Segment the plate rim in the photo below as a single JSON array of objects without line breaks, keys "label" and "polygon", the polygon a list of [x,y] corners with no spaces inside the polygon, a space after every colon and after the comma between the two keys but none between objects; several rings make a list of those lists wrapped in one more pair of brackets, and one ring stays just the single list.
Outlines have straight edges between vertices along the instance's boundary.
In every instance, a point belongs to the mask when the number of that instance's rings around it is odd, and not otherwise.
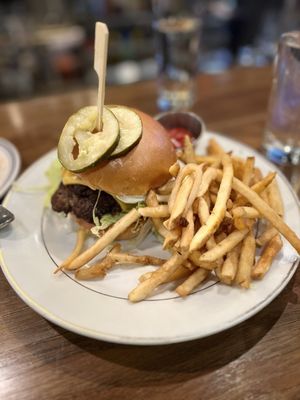
[{"label": "plate rim", "polygon": [[[4,183],[2,187],[0,187],[0,198],[2,198],[6,193],[18,175],[20,171],[21,165],[21,159],[20,154],[18,150],[14,144],[8,140],[4,138],[0,137],[0,147],[2,147],[6,149],[14,162]],[[3,205],[5,200],[6,196],[5,196],[3,200]]]},{"label": "plate rim", "polygon": [[[5,262],[2,247],[0,247],[0,265],[5,276],[8,282],[18,296],[31,308],[41,316],[58,326],[75,333],[81,335],[98,340],[106,341],[119,344],[140,345],[164,345],[194,340],[210,336],[227,330],[249,319],[271,303],[284,289],[288,284],[296,272],[300,259],[298,258],[290,265],[289,270],[285,277],[269,296],[256,305],[249,311],[230,320],[215,329],[211,332],[200,335],[196,333],[189,335],[179,335],[167,338],[151,337],[145,338],[103,333],[98,330],[91,329],[84,327],[72,322],[67,321],[51,312],[43,306],[39,304],[27,293],[22,289],[11,274],[8,267]],[[299,211],[300,211],[300,202],[290,183],[281,171],[262,154],[248,145],[231,138],[229,138],[225,135],[210,131],[205,132],[213,136],[219,136],[230,142],[240,145],[242,148],[263,159],[269,167],[277,172],[289,189],[294,199]],[[20,175],[18,179],[23,178],[38,163],[55,151],[54,148],[36,160]],[[11,188],[4,199],[3,204],[6,205],[13,191]]]}]

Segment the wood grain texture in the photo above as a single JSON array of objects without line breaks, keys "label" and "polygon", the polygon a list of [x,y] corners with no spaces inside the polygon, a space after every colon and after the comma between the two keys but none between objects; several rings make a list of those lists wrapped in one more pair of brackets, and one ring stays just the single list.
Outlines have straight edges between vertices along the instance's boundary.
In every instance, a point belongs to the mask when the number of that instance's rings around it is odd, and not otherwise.
[{"label": "wood grain texture", "polygon": [[[225,332],[203,339],[175,345],[150,347],[117,345],[88,339],[56,327],[35,313],[18,298],[0,272],[0,399],[12,400],[53,399],[158,399],[275,400],[300,399],[300,270],[286,289],[269,306],[249,320]],[[201,76],[198,81],[198,101],[194,108],[205,120],[209,128],[226,134],[259,149],[271,79],[270,69],[261,69],[239,69],[213,76]],[[66,118],[83,105],[95,103],[96,91],[86,90],[77,92],[0,106],[1,135],[15,143],[21,153],[24,168],[54,146]],[[157,112],[155,105],[155,86],[152,81],[120,88],[115,86],[107,90],[107,103],[118,103],[138,107],[149,113]]]}]

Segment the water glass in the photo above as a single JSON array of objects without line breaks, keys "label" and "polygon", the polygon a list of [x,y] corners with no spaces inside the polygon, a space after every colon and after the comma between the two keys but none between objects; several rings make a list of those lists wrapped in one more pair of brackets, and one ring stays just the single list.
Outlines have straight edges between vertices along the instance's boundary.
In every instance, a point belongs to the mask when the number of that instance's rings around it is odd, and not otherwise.
[{"label": "water glass", "polygon": [[272,161],[283,166],[300,164],[300,32],[294,31],[283,34],[280,40],[277,53],[274,64],[274,72],[271,92],[269,102],[268,114],[265,131],[264,145],[268,158]]},{"label": "water glass", "polygon": [[189,109],[194,103],[196,95],[195,80],[198,64],[198,56],[200,37],[200,23],[199,10],[197,7],[198,1],[168,0],[157,0],[152,2],[154,18],[153,26],[155,34],[156,46],[156,57],[158,65],[158,98],[157,103],[160,110],[174,110]]}]

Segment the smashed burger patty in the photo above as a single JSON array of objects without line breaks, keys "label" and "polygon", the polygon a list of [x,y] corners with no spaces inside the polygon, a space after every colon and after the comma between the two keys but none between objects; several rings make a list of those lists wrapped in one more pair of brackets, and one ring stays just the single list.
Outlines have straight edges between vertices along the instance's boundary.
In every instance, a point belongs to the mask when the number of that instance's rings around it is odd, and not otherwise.
[{"label": "smashed burger patty", "polygon": [[98,190],[94,190],[82,185],[64,185],[62,182],[51,199],[52,209],[57,212],[64,212],[65,214],[72,213],[78,218],[82,219],[89,223],[93,224],[93,211],[96,201],[95,215],[99,218],[108,213],[113,214],[120,212],[121,210],[119,205],[112,196],[102,190],[97,203]]}]

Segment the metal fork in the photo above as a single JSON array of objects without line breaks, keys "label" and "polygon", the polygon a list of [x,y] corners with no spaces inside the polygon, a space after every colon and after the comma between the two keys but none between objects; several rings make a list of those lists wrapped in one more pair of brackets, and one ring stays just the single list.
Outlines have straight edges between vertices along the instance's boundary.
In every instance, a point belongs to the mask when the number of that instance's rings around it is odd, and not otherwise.
[{"label": "metal fork", "polygon": [[1,205],[0,206],[0,229],[4,228],[6,226],[14,220],[14,214]]}]

